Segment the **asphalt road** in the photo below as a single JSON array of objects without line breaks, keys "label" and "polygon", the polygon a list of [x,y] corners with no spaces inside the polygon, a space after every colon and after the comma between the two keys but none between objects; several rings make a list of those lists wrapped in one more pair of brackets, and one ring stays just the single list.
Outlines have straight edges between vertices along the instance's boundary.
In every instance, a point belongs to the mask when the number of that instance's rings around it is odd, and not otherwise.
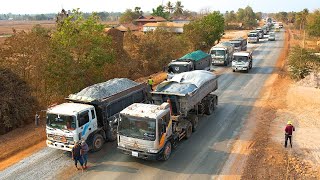
[{"label": "asphalt road", "polygon": [[[74,179],[171,179],[211,179],[218,175],[229,155],[233,140],[237,136],[249,113],[254,103],[259,97],[259,93],[263,86],[265,81],[272,72],[284,43],[284,32],[279,32],[276,36],[276,41],[271,42],[266,39],[257,44],[248,44],[248,50],[254,49],[253,56],[253,68],[248,73],[240,72],[232,72],[231,67],[215,67],[215,70],[222,73],[219,79],[219,87],[216,93],[219,98],[219,103],[215,113],[209,116],[204,116],[200,118],[198,129],[188,140],[183,140],[173,152],[169,160],[165,162],[149,161],[134,158],[120,153],[116,148],[116,142],[112,143],[106,143],[101,151],[89,155],[90,168],[83,173],[77,173]],[[42,150],[1,172],[0,173],[0,179],[54,179],[61,176],[67,167],[73,164],[69,156],[61,151],[47,148]]]}]

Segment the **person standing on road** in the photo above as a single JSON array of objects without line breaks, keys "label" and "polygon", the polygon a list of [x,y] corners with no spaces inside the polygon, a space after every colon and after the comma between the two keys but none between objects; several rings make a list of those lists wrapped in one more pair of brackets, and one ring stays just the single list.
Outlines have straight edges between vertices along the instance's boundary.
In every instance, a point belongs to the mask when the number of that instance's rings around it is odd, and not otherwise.
[{"label": "person standing on road", "polygon": [[82,139],[81,146],[81,153],[83,160],[85,170],[87,167],[88,154],[89,148],[87,144],[84,139]]},{"label": "person standing on road", "polygon": [[154,82],[152,78],[150,76],[148,80],[149,81],[147,81],[149,86],[150,86],[151,91],[153,91],[153,87],[152,87]]},{"label": "person standing on road", "polygon": [[75,141],[75,144],[73,148],[72,149],[72,159],[73,159],[75,163],[75,167],[79,170],[78,165],[77,167],[78,160],[81,166],[82,172],[84,168],[83,165],[83,160],[81,154],[81,147],[78,141]]},{"label": "person standing on road", "polygon": [[287,146],[287,142],[289,138],[291,149],[292,147],[292,134],[294,130],[295,132],[295,127],[293,126],[291,121],[289,121],[288,120],[287,125],[285,128],[285,149]]}]

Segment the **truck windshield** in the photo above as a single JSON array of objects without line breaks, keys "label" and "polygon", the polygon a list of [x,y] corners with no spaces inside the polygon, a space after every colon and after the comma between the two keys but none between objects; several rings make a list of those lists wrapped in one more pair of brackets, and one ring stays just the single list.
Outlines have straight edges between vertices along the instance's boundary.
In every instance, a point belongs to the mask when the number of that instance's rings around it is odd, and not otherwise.
[{"label": "truck windshield", "polygon": [[62,115],[52,114],[48,113],[47,116],[47,126],[51,127],[52,128],[63,129],[68,130],[72,130],[76,129],[76,120],[75,116]]},{"label": "truck windshield", "polygon": [[249,33],[248,37],[257,37],[257,34],[252,34],[254,33],[250,34]]},{"label": "truck windshield", "polygon": [[243,61],[247,61],[248,59],[248,57],[244,56],[234,56],[234,60],[239,62]]},{"label": "truck windshield", "polygon": [[240,42],[231,42],[235,47],[239,47],[240,46]]},{"label": "truck windshield", "polygon": [[188,65],[175,65],[173,64],[168,67],[168,72],[171,73],[179,73],[186,72],[191,70]]},{"label": "truck windshield", "polygon": [[128,116],[122,115],[120,116],[121,120],[119,124],[118,133],[125,136],[137,138],[141,139],[154,141],[156,138],[156,121],[155,119],[143,118],[136,118]]},{"label": "truck windshield", "polygon": [[225,56],[225,51],[223,50],[211,50],[211,55],[218,56]]}]

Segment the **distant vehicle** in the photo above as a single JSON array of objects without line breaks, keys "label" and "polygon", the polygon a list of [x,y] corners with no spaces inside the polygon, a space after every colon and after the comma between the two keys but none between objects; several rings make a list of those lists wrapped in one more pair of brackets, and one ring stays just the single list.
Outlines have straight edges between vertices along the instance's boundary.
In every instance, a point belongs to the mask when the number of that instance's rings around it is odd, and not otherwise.
[{"label": "distant vehicle", "polygon": [[275,33],[273,32],[269,32],[268,40],[271,41],[275,41]]},{"label": "distant vehicle", "polygon": [[262,29],[265,36],[269,31],[269,27],[267,25],[263,25],[265,26],[262,26]]},{"label": "distant vehicle", "polygon": [[283,28],[283,23],[282,22],[278,22],[279,26],[279,28]]},{"label": "distant vehicle", "polygon": [[229,42],[221,42],[210,49],[210,53],[212,58],[212,64],[215,65],[222,65],[226,66],[231,62],[234,51],[234,45]]},{"label": "distant vehicle", "polygon": [[259,41],[259,36],[257,32],[255,31],[251,31],[248,35],[248,43],[258,43]]},{"label": "distant vehicle", "polygon": [[235,52],[240,51],[246,51],[247,49],[247,39],[243,38],[236,38],[238,39],[233,39],[229,41],[230,43],[234,45],[234,50]]},{"label": "distant vehicle", "polygon": [[199,50],[189,53],[178,59],[174,60],[168,64],[167,72],[168,71],[167,79],[171,79],[175,74],[178,74],[184,72],[196,70],[210,70],[211,65],[212,63],[212,59],[210,55],[200,50]]},{"label": "distant vehicle", "polygon": [[262,39],[264,36],[264,30],[263,32],[262,28],[256,28],[256,32],[257,30],[259,34],[258,34],[260,39]]},{"label": "distant vehicle", "polygon": [[69,95],[70,96],[66,99],[72,102],[69,102],[57,105],[48,109],[46,114],[47,118],[46,130],[47,138],[46,143],[48,147],[67,151],[71,151],[74,145],[74,141],[79,141],[83,139],[86,141],[92,151],[98,151],[102,148],[105,141],[114,141],[117,137],[117,118],[120,111],[133,103],[144,102],[148,100],[149,87],[144,83],[140,84],[125,78],[117,78],[108,81],[87,87],[78,93]]},{"label": "distant vehicle", "polygon": [[274,23],[275,32],[279,32],[280,31],[280,27],[278,23],[276,23],[275,25]]},{"label": "distant vehicle", "polygon": [[234,53],[234,57],[232,62],[232,66],[233,72],[238,71],[236,70],[244,71],[248,73],[249,69],[253,68],[252,67],[252,52],[244,51],[240,51],[242,52],[238,52]]},{"label": "distant vehicle", "polygon": [[214,112],[215,108],[218,103],[218,96],[213,93],[218,87],[218,80],[217,76],[208,71],[196,70],[175,75],[171,81],[165,81],[158,85],[156,90],[152,92],[152,97],[154,104],[135,103],[120,112],[118,131],[118,149],[123,153],[138,158],[149,160],[168,160],[173,150],[181,140],[189,139],[194,131],[196,131],[198,126],[199,116],[203,114],[210,115]]}]

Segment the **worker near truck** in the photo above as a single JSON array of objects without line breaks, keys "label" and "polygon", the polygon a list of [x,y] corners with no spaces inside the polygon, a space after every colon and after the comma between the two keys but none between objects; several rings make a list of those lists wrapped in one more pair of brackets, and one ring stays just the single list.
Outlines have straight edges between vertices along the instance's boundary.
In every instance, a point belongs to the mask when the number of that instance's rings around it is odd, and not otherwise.
[{"label": "worker near truck", "polygon": [[154,82],[152,78],[150,76],[147,82],[150,87],[151,91],[153,91],[153,88],[152,87]]},{"label": "worker near truck", "polygon": [[72,160],[74,160],[75,166],[79,171],[78,165],[78,161],[79,162],[81,166],[81,168],[82,172],[84,168],[83,165],[83,159],[81,153],[81,147],[79,142],[77,141],[73,142],[75,143],[74,147],[72,149]]},{"label": "worker near truck", "polygon": [[291,121],[289,121],[288,120],[287,125],[285,128],[285,149],[287,146],[287,142],[289,138],[291,149],[292,147],[292,134],[294,130],[295,132],[295,127],[293,126]]},{"label": "worker near truck", "polygon": [[83,164],[85,169],[87,168],[88,154],[89,149],[88,144],[84,141],[86,140],[82,139],[81,144],[81,153],[83,160]]}]

